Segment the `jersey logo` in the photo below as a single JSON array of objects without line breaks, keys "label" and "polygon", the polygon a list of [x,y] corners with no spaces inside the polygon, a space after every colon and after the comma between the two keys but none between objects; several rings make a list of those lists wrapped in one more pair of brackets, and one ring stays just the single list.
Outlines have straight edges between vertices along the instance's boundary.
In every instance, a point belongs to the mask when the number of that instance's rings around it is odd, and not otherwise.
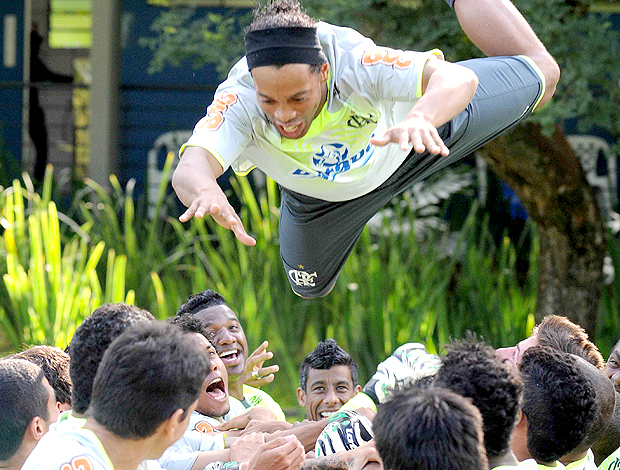
[{"label": "jersey logo", "polygon": [[337,175],[362,166],[366,164],[374,152],[375,146],[370,144],[359,152],[355,154],[351,155],[348,148],[344,144],[338,143],[327,144],[322,145],[319,152],[312,156],[312,172],[299,169],[293,171],[291,175],[308,178],[319,178],[334,181]]},{"label": "jersey logo", "polygon": [[203,421],[198,423],[194,426],[194,430],[203,433],[214,433],[215,431],[213,427],[208,423]]},{"label": "jersey logo", "polygon": [[87,456],[83,455],[82,456],[78,456],[72,459],[70,463],[65,463],[61,465],[60,470],[93,470],[93,466],[90,460]]},{"label": "jersey logo", "polygon": [[362,58],[362,66],[372,66],[378,64],[388,65],[398,69],[408,69],[413,62],[412,52],[410,51],[395,50],[390,48],[380,47],[376,47],[370,49],[365,52]]},{"label": "jersey logo", "polygon": [[376,116],[372,114],[368,114],[367,116],[354,114],[348,118],[347,125],[350,127],[358,129],[366,126],[370,124],[377,124],[377,120]]},{"label": "jersey logo", "polygon": [[311,287],[315,287],[315,279],[317,276],[317,272],[309,273],[305,271],[291,269],[288,272],[289,278],[294,282],[296,286]]},{"label": "jersey logo", "polygon": [[207,109],[207,114],[197,124],[196,128],[212,130],[217,130],[224,121],[224,112],[237,101],[237,96],[232,93],[224,93],[219,95]]},{"label": "jersey logo", "polygon": [[338,143],[322,145],[320,152],[314,155],[312,159],[314,167],[320,169],[327,176],[349,170],[350,168],[350,164],[348,155],[349,151],[345,145]]},{"label": "jersey logo", "polygon": [[[610,463],[607,470],[618,470],[620,467],[620,458],[616,458],[615,460]],[[602,465],[601,466],[602,468]]]}]

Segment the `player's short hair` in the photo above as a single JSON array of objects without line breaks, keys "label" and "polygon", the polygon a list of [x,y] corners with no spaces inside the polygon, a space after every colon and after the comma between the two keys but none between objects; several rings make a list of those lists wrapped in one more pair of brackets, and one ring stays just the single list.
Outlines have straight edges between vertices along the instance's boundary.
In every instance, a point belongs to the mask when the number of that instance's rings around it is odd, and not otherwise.
[{"label": "player's short hair", "polygon": [[510,440],[518,417],[523,389],[523,384],[516,370],[508,365],[503,363],[493,348],[481,342],[468,339],[453,342],[449,345],[447,354],[441,358],[442,365],[435,375],[433,386],[443,387],[471,400],[479,410],[483,418],[484,440],[487,456],[496,457],[504,454],[510,450]]},{"label": "player's short hair", "polygon": [[328,339],[325,341],[320,341],[314,350],[308,354],[301,365],[299,374],[300,386],[303,391],[306,392],[308,373],[309,369],[326,370],[330,369],[334,366],[340,365],[344,365],[349,367],[354,388],[358,383],[358,375],[357,364],[352,358],[347,351],[342,348],[334,339]]},{"label": "player's short hair", "polygon": [[210,363],[206,353],[184,338],[185,334],[176,326],[156,321],[133,325],[119,336],[106,351],[94,381],[91,402],[87,414],[115,435],[127,439],[141,439],[152,435],[162,423],[178,409],[188,410],[198,398],[204,381],[210,368]]},{"label": "player's short hair", "polygon": [[483,442],[482,419],[480,413],[470,401],[448,390],[437,387],[423,389],[414,386],[395,391],[387,402],[378,407],[377,414],[373,421],[376,446],[386,469],[393,470],[486,470],[488,465]]},{"label": "player's short hair", "polygon": [[99,365],[108,346],[126,329],[135,324],[154,320],[153,315],[147,311],[135,306],[122,303],[109,303],[101,306],[82,322],[75,332],[69,346],[70,364],[70,375],[72,382],[72,410],[81,414],[85,413],[90,403],[93,383]]},{"label": "player's short hair", "polygon": [[581,357],[592,364],[599,369],[603,370],[605,366],[605,361],[597,346],[590,340],[588,335],[583,327],[572,322],[566,317],[555,315],[547,315],[533,330],[532,335],[536,336],[540,346],[547,346],[560,351]]},{"label": "player's short hair", "polygon": [[519,368],[524,385],[522,410],[528,419],[527,442],[528,450],[534,459],[541,463],[551,463],[575,449],[586,437],[598,414],[598,406],[596,400],[596,392],[591,382],[580,369],[574,356],[552,348],[538,346],[527,349],[524,353]]},{"label": "player's short hair", "polygon": [[0,461],[6,461],[15,455],[21,444],[28,426],[33,419],[38,416],[47,422],[49,418],[48,409],[49,392],[41,382],[45,376],[40,367],[31,362],[22,359],[8,358],[0,361]]},{"label": "player's short hair", "polygon": [[187,302],[181,305],[177,311],[176,315],[181,316],[189,314],[195,314],[202,310],[213,306],[226,305],[227,304],[223,296],[216,292],[210,289],[204,291],[190,296]]},{"label": "player's short hair", "polygon": [[68,354],[58,347],[43,345],[39,345],[28,349],[14,355],[13,357],[26,360],[39,366],[43,371],[51,387],[54,389],[56,401],[62,404],[67,404],[71,405],[71,395],[72,385],[70,375],[70,358]]}]

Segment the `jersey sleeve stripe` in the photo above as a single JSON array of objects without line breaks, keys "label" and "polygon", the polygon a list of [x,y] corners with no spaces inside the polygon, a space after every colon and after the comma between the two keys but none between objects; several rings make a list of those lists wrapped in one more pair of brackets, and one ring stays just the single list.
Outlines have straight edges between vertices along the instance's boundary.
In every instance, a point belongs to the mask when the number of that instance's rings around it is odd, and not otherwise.
[{"label": "jersey sleeve stripe", "polygon": [[424,68],[426,64],[431,57],[431,56],[435,56],[443,60],[444,56],[442,51],[438,49],[434,49],[429,51],[423,66],[417,78],[416,89],[416,97],[419,98],[423,95],[423,74]]},{"label": "jersey sleeve stripe", "polygon": [[532,68],[541,79],[542,87],[540,94],[538,98],[532,107],[532,109],[536,109],[537,104],[538,105],[545,93],[546,87],[546,79],[544,74],[535,62],[529,56],[521,55],[517,57],[519,57],[525,60]]}]

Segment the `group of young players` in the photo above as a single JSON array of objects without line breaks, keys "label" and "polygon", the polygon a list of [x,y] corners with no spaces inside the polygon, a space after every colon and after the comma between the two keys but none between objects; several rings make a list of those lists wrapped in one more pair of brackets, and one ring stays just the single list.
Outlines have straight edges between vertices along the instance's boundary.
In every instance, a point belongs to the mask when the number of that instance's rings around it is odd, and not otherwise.
[{"label": "group of young players", "polygon": [[378,365],[376,372],[363,387],[358,382],[356,362],[333,340],[321,341],[301,364],[297,397],[306,414],[306,420],[292,424],[286,421],[279,405],[259,387],[273,381],[277,366],[263,364],[272,357],[264,342],[251,355],[239,319],[218,293],[208,290],[194,296],[165,322],[155,320],[149,312],[126,304],[106,304],[95,310],[77,329],[66,351],[40,345],[0,360],[0,468],[67,470],[197,470],[244,469],[261,470],[338,469],[433,470],[513,468],[529,469],[612,470],[620,461],[620,405],[617,378],[620,345],[613,349],[607,364],[582,328],[563,317],[547,316],[528,337],[513,347],[496,350],[473,337],[451,342],[442,355],[428,354],[420,343],[407,343]]}]

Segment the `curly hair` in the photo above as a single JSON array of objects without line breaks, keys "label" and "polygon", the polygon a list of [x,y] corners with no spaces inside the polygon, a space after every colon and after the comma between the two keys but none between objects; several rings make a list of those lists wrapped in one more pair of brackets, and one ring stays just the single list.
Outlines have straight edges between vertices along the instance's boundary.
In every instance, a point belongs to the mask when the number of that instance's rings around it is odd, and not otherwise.
[{"label": "curly hair", "polygon": [[65,404],[71,405],[72,382],[70,376],[70,358],[68,354],[58,347],[43,345],[39,345],[28,349],[14,355],[13,357],[26,360],[39,366],[43,371],[47,380],[54,390],[56,401]]},{"label": "curly hair", "polygon": [[187,302],[181,305],[178,309],[176,315],[181,316],[189,314],[195,314],[202,310],[213,306],[226,305],[227,304],[223,296],[216,292],[210,289],[204,291],[190,296]]},{"label": "curly hair", "polygon": [[253,31],[274,28],[299,27],[314,27],[318,21],[308,15],[297,0],[272,0],[265,4],[260,4],[253,10],[253,21],[246,29],[246,33]]},{"label": "curly hair", "polygon": [[215,347],[215,337],[214,333],[206,331],[202,322],[202,321],[193,315],[178,315],[167,318],[165,322],[180,327],[183,332],[188,333],[197,333],[203,336]]},{"label": "curly hair", "polygon": [[510,438],[518,417],[523,389],[523,384],[515,369],[503,363],[493,348],[481,342],[477,342],[472,339],[451,342],[447,354],[442,357],[442,365],[436,374],[432,385],[443,387],[471,400],[480,411],[483,419],[484,440],[487,456],[494,457],[502,455],[510,450]]}]

